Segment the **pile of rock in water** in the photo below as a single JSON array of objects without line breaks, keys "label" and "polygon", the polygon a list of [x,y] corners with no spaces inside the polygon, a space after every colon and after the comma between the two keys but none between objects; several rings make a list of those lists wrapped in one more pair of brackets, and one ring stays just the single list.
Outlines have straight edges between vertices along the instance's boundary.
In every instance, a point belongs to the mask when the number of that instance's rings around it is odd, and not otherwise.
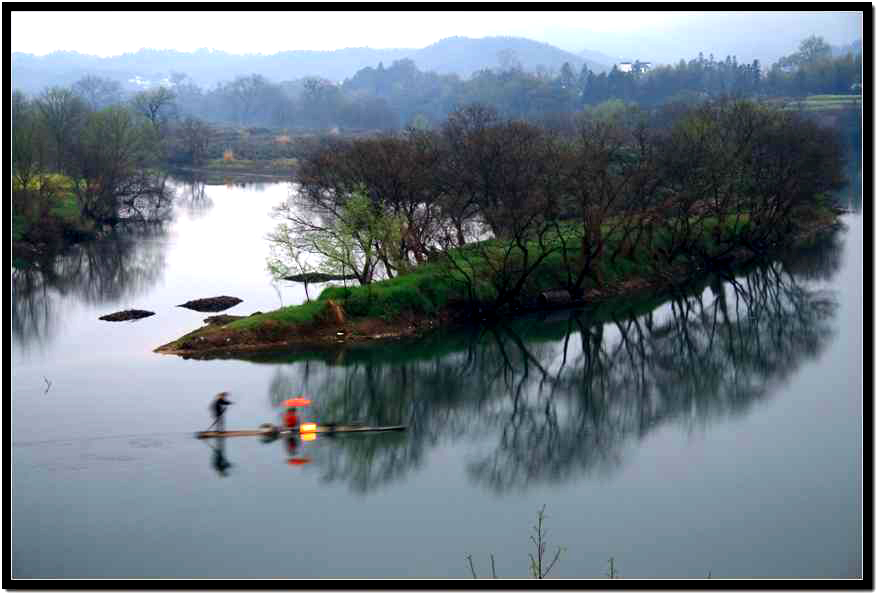
[{"label": "pile of rock in water", "polygon": [[178,306],[201,312],[218,312],[223,311],[242,302],[241,299],[228,296],[220,296],[216,297],[192,300]]},{"label": "pile of rock in water", "polygon": [[122,321],[135,320],[151,316],[155,314],[154,312],[143,310],[131,309],[133,310],[125,310],[99,317],[100,320],[109,321]]},{"label": "pile of rock in water", "polygon": [[[205,298],[192,300],[177,306],[201,312],[210,312],[214,313],[226,310],[242,302],[239,298],[224,295],[215,297]],[[126,321],[135,320],[151,316],[156,313],[150,311],[135,309],[130,309],[106,315],[99,317],[100,320],[109,321]],[[218,318],[238,318],[239,316],[216,316]],[[205,322],[213,323],[207,320],[215,319],[209,317]]]}]

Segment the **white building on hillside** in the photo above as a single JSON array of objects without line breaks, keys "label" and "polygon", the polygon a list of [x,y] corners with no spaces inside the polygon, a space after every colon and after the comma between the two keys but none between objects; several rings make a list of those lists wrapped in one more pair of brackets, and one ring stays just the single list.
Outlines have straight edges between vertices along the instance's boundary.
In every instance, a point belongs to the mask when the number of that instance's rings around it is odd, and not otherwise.
[{"label": "white building on hillside", "polygon": [[634,62],[624,62],[616,64],[618,71],[626,73],[635,72],[642,74],[650,70],[653,66],[651,62],[642,62],[637,60]]}]

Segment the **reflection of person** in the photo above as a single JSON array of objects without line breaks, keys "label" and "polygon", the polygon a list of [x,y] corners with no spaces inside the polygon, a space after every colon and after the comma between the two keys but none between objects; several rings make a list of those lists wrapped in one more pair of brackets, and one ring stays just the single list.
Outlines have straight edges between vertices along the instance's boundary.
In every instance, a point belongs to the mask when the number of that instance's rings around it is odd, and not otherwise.
[{"label": "reflection of person", "polygon": [[299,466],[308,462],[310,459],[295,457],[300,444],[299,427],[299,415],[296,407],[309,405],[310,401],[301,396],[297,397],[285,400],[283,404],[286,408],[282,416],[283,424],[289,434],[286,444],[288,455],[288,464],[294,466]]},{"label": "reflection of person", "polygon": [[213,453],[212,465],[219,475],[223,477],[228,476],[227,469],[233,465],[225,458],[225,438],[221,437],[218,438],[216,447],[212,447]]},{"label": "reflection of person", "polygon": [[298,434],[291,434],[286,442],[288,455],[290,457],[294,457],[300,445]]},{"label": "reflection of person", "polygon": [[287,463],[291,466],[301,466],[311,461],[308,457],[297,457],[296,454],[301,442],[297,433],[291,434],[286,443],[288,455]]},{"label": "reflection of person", "polygon": [[234,403],[225,399],[229,394],[226,392],[221,392],[216,396],[211,405],[213,412],[215,416],[215,420],[209,429],[215,425],[217,425],[217,431],[225,431],[225,419],[224,414],[227,406]]}]

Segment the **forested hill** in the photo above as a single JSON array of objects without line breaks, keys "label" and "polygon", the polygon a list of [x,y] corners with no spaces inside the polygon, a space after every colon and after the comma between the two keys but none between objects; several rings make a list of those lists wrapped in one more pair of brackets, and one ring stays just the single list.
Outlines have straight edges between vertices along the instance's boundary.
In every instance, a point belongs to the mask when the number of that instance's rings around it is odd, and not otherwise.
[{"label": "forested hill", "polygon": [[185,73],[199,85],[210,87],[237,75],[260,74],[273,81],[291,80],[312,75],[338,81],[351,77],[362,68],[384,63],[385,67],[402,58],[411,58],[420,70],[456,74],[465,78],[480,69],[519,65],[530,72],[542,66],[549,72],[557,72],[566,61],[577,71],[585,64],[596,73],[608,70],[611,65],[604,65],[544,43],[518,37],[489,37],[477,39],[453,36],[421,49],[394,49],[348,48],[330,51],[293,50],[269,55],[257,54],[238,55],[216,50],[201,49],[194,52],[147,49],[106,58],[66,51],[40,56],[15,52],[12,56],[12,72],[13,86],[26,92],[37,92],[48,86],[56,85],[67,86],[87,75],[96,75],[113,79],[125,84],[136,77],[154,84],[174,72]]},{"label": "forested hill", "polygon": [[519,37],[488,37],[477,39],[462,37],[450,37],[415,52],[410,56],[420,70],[442,73],[453,73],[466,77],[483,68],[508,67],[518,65],[527,71],[533,71],[543,66],[554,73],[558,72],[562,65],[567,61],[577,73],[584,64],[596,73],[610,70],[612,64],[602,64],[579,55],[567,52],[549,44]]}]

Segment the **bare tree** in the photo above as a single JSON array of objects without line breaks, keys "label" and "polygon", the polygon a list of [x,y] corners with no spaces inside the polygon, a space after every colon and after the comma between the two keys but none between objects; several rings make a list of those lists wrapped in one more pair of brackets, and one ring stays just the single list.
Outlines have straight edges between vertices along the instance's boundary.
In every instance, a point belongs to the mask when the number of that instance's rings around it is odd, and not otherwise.
[{"label": "bare tree", "polygon": [[55,145],[55,163],[57,171],[63,171],[65,159],[69,145],[83,121],[86,109],[82,100],[69,89],[57,87],[53,87],[44,91],[35,102],[42,116],[46,127]]},{"label": "bare tree", "polygon": [[13,94],[11,105],[11,148],[12,152],[11,159],[13,176],[21,189],[27,189],[30,185],[32,179],[39,173],[47,168],[46,160],[47,156],[45,129],[34,104],[27,99],[22,92],[16,90]]},{"label": "bare tree", "polygon": [[403,229],[393,245],[383,241],[375,247],[376,253],[389,275],[393,276],[408,269],[412,264],[425,262],[433,252],[434,240],[442,224],[440,210],[437,204],[437,163],[440,159],[434,136],[427,132],[409,131],[401,137],[388,136],[376,138],[334,142],[319,146],[302,157],[296,176],[303,199],[314,208],[338,218],[354,189],[362,189],[376,211],[403,222]]},{"label": "bare tree", "polygon": [[78,139],[72,152],[71,169],[73,176],[73,188],[84,215],[101,224],[115,224],[126,219],[152,219],[155,215],[155,208],[160,207],[165,197],[163,181],[148,172],[147,168],[152,160],[154,136],[140,126],[129,111],[121,107],[111,107],[90,115],[87,123]]},{"label": "bare tree", "polygon": [[179,133],[185,149],[189,156],[193,165],[198,165],[202,163],[205,157],[210,139],[210,129],[207,124],[200,120],[192,117],[187,117],[182,122],[179,129]]},{"label": "bare tree", "polygon": [[88,104],[92,111],[98,110],[121,101],[122,97],[122,87],[119,82],[108,78],[100,77],[93,75],[88,75],[73,84],[72,90],[84,100]]},{"label": "bare tree", "polygon": [[557,168],[554,145],[540,128],[520,122],[495,123],[491,113],[479,107],[473,107],[451,118],[446,133],[450,143],[451,173],[461,174],[448,182],[446,193],[460,205],[475,205],[478,211],[476,218],[483,224],[465,247],[449,238],[445,238],[443,254],[454,275],[465,282],[470,300],[485,304],[491,313],[517,304],[535,272],[559,247],[552,237],[553,224],[559,216],[559,199],[553,171]]},{"label": "bare tree", "polygon": [[233,102],[236,120],[240,126],[250,121],[258,106],[270,89],[270,84],[262,75],[256,74],[245,76],[239,76],[224,86],[223,91]]},{"label": "bare tree", "polygon": [[147,90],[137,93],[132,100],[132,104],[136,112],[148,120],[157,133],[163,132],[164,127],[173,115],[175,104],[175,93],[171,90],[163,86],[161,86],[155,89]]}]

